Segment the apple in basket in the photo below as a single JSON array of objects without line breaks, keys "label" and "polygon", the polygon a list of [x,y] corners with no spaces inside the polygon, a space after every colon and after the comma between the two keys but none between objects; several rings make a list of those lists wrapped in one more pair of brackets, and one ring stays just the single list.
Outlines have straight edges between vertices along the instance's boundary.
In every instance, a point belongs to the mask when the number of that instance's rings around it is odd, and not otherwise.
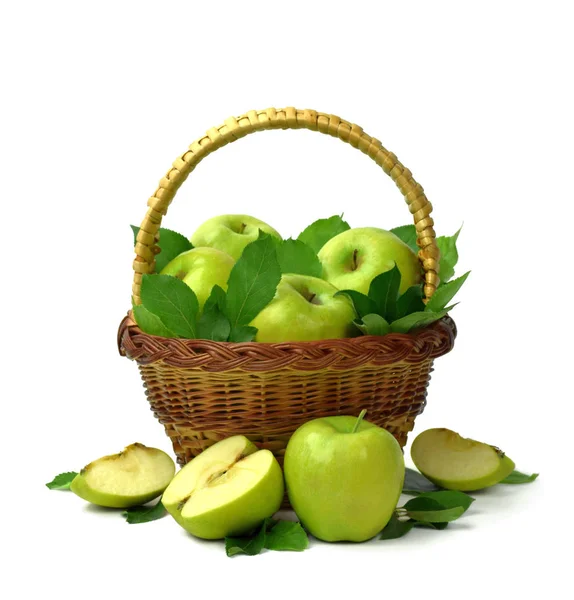
[{"label": "apple in basket", "polygon": [[250,243],[258,239],[260,230],[281,240],[281,236],[276,230],[266,223],[251,216],[238,214],[240,215],[223,215],[214,217],[204,222],[189,239],[195,247],[212,247],[227,253],[236,260],[240,257],[245,247]]},{"label": "apple in basket", "polygon": [[92,462],[83,468],[71,483],[70,488],[76,495],[94,504],[106,507],[123,508],[140,505],[160,496],[174,476],[175,464],[169,455],[159,449],[147,447],[139,443],[135,443],[128,446],[120,453],[103,457]]},{"label": "apple in basket", "polygon": [[499,449],[493,446],[475,440],[464,438],[457,433],[445,428],[436,428],[424,431],[415,438],[411,448],[411,456],[419,471],[432,482],[441,487],[447,489],[465,491],[472,491],[488,487],[500,482],[510,474],[515,468],[514,462]]},{"label": "apple in basket", "polygon": [[195,536],[206,539],[217,539],[247,533],[279,509],[284,495],[283,475],[279,463],[269,450],[260,450],[245,437],[240,435],[227,438],[209,447],[189,462],[179,471],[163,494],[162,502],[166,509],[182,527]]},{"label": "apple in basket", "polygon": [[284,471],[288,495],[292,506],[305,528],[316,537],[325,541],[347,541],[360,542],[370,539],[382,530],[391,518],[402,489],[405,473],[403,455],[399,444],[389,432],[362,419],[366,411],[362,411],[359,418],[348,416],[336,416],[320,418],[309,421],[296,430],[287,445],[284,462]]},{"label": "apple in basket", "polygon": [[162,269],[161,274],[174,276],[180,279],[190,287],[196,294],[200,310],[209,296],[213,287],[217,285],[226,291],[227,282],[235,261],[229,254],[215,248],[207,247],[197,247],[180,254],[173,259]]},{"label": "apple in basket", "polygon": [[421,266],[418,258],[411,248],[393,233],[379,228],[368,227],[350,229],[339,234],[328,241],[320,250],[318,255],[323,267],[323,278],[341,290],[352,289],[367,295],[372,280],[381,273],[392,269],[395,263],[401,274],[401,281],[399,293],[403,293],[410,287],[418,283],[421,278]]},{"label": "apple in basket", "polygon": [[308,341],[326,339],[344,338],[353,335],[353,320],[356,316],[352,303],[345,295],[335,296],[338,290],[328,282],[311,276],[292,274],[282,275],[273,299],[255,318],[250,325],[259,329],[255,339],[259,342],[269,342]]}]

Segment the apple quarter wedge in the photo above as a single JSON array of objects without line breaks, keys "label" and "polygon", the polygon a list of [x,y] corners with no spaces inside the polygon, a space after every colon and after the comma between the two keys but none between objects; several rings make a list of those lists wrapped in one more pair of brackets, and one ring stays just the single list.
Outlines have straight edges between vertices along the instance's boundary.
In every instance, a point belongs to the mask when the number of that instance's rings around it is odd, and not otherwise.
[{"label": "apple quarter wedge", "polygon": [[251,530],[279,510],[284,494],[283,474],[278,462],[269,450],[260,450],[244,436],[233,436],[219,442],[208,448],[181,469],[165,491],[162,500],[166,509],[183,528],[194,536],[205,539],[216,539],[243,534]]},{"label": "apple quarter wedge", "polygon": [[139,442],[128,446],[120,453],[102,457],[87,465],[73,480],[70,486],[71,491],[80,497],[96,505],[114,508],[125,508],[143,504],[161,495],[175,474],[175,464],[169,455],[159,449],[147,447]]}]

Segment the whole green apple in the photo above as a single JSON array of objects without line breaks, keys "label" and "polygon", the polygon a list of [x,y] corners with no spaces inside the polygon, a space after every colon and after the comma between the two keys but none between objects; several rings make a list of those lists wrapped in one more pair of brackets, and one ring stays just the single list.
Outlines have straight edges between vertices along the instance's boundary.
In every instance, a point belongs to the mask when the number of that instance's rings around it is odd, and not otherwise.
[{"label": "whole green apple", "polygon": [[288,443],[284,459],[284,472],[289,500],[298,517],[311,534],[324,541],[347,541],[360,542],[370,539],[383,529],[390,519],[395,509],[402,490],[405,472],[403,455],[399,444],[389,432],[362,419],[364,410],[359,417],[343,416],[324,417],[309,421],[297,429]]},{"label": "whole green apple", "polygon": [[249,215],[239,215],[233,214],[214,217],[204,222],[195,232],[190,239],[195,248],[204,246],[216,248],[227,253],[236,260],[240,257],[245,247],[250,243],[258,239],[260,230],[281,240],[281,235],[273,228],[266,223]]},{"label": "whole green apple", "polygon": [[338,290],[326,281],[310,276],[295,274],[282,275],[273,299],[255,318],[250,324],[258,329],[255,340],[259,342],[269,342],[306,341],[343,338],[353,336],[353,327],[352,323],[356,316],[352,302],[344,295],[333,297]]},{"label": "whole green apple", "polygon": [[341,290],[349,289],[368,294],[371,281],[378,275],[392,269],[395,263],[401,274],[400,294],[404,293],[408,288],[418,283],[421,279],[421,265],[417,256],[409,247],[393,233],[379,228],[367,227],[347,230],[334,237],[323,246],[318,254],[323,267],[323,278]]},{"label": "whole green apple", "polygon": [[184,281],[197,295],[200,311],[209,296],[213,287],[217,285],[226,291],[228,278],[235,263],[234,259],[223,251],[208,247],[197,247],[179,254],[162,269],[161,274],[172,275]]},{"label": "whole green apple", "polygon": [[260,450],[244,436],[238,435],[219,441],[194,458],[179,471],[163,494],[162,502],[166,509],[182,527],[194,536],[206,539],[217,539],[247,533],[279,509],[284,495],[284,481],[280,466],[273,454],[267,449]]},{"label": "whole green apple", "polygon": [[515,466],[514,462],[496,447],[471,439],[463,437],[451,430],[444,428],[435,428],[424,431],[415,438],[411,448],[411,456],[416,466],[425,477],[437,485],[445,489],[465,491],[474,491],[497,484],[514,470]]}]

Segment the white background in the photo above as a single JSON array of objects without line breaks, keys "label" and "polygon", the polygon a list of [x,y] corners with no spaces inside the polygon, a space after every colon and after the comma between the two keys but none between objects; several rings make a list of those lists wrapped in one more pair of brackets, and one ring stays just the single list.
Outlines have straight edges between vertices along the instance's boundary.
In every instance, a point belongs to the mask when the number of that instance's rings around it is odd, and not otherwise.
[{"label": "white background", "polygon": [[[7,555],[0,590],[4,598],[30,598],[41,594],[63,598],[434,597],[458,596],[499,598],[566,591],[567,552],[560,545],[570,542],[572,375],[572,166],[573,162],[572,25],[569,2],[294,2],[279,4],[259,2],[24,2],[2,3],[0,129],[4,271],[0,298],[2,322],[2,546]],[[130,303],[132,248],[130,225],[142,222],[147,200],[173,160],[210,127],[249,110],[292,105],[332,113],[362,125],[412,170],[433,203],[438,234],[451,234],[463,223],[458,274],[473,269],[453,314],[460,330],[454,351],[436,362],[426,409],[412,435],[439,425],[503,447],[522,471],[542,473],[537,483],[482,492],[466,516],[443,532],[416,530],[401,540],[357,545],[313,543],[305,553],[266,553],[256,557],[226,558],[222,544],[192,540],[169,517],[146,525],[128,526],[119,515],[88,506],[71,493],[48,491],[43,483],[135,441],[171,451],[169,440],[148,409],[136,366],[117,354],[115,332]],[[190,177],[166,217],[165,226],[190,234],[208,216],[233,212],[251,213],[293,237],[313,219],[343,212],[352,226],[377,225],[386,228],[409,222],[409,213],[393,183],[364,155],[331,138],[307,132],[278,131],[251,136],[210,156]]]}]

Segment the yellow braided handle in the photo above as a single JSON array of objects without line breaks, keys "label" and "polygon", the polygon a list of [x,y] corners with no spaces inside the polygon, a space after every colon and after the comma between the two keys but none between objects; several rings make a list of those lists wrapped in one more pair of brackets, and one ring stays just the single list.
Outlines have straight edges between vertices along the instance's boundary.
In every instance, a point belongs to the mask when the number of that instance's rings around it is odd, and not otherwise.
[{"label": "yellow braided handle", "polygon": [[260,111],[251,111],[240,117],[227,119],[223,125],[209,130],[206,135],[194,142],[184,154],[177,158],[153,195],[148,201],[148,209],[137,236],[135,248],[136,256],[134,261],[133,300],[137,305],[141,303],[140,292],[143,273],[153,273],[155,265],[155,256],[159,251],[157,244],[162,219],[177,191],[190,173],[204,157],[221,147],[251,133],[268,129],[298,129],[303,128],[334,136],[362,151],[375,161],[393,180],[404,196],[413,218],[417,233],[417,243],[420,249],[418,254],[425,274],[424,294],[427,299],[431,297],[439,284],[438,269],[439,252],[435,239],[434,222],[431,216],[432,206],[426,197],[423,189],[413,178],[411,172],[400,163],[395,155],[386,150],[378,140],[364,133],[361,127],[343,120],[336,116],[317,112],[313,110],[300,110],[290,107],[283,109],[270,108]]}]

